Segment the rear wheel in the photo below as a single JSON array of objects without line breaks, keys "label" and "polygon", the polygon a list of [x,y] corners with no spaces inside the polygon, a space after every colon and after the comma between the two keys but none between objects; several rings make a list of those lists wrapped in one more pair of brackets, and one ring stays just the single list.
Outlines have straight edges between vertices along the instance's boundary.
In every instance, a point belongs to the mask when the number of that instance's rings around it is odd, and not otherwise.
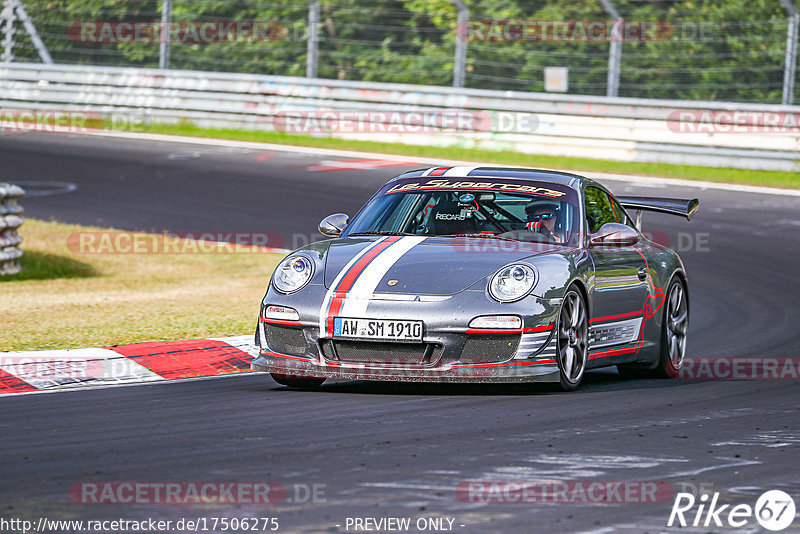
[{"label": "rear wheel", "polygon": [[313,389],[318,387],[326,380],[323,378],[302,378],[274,373],[270,373],[272,378],[279,384],[290,387],[305,389]]},{"label": "rear wheel", "polygon": [[576,288],[571,287],[564,297],[559,315],[557,330],[557,356],[560,379],[560,387],[565,391],[572,391],[579,386],[585,370],[588,350],[588,318],[586,310],[586,305],[582,296]]},{"label": "rear wheel", "polygon": [[671,282],[667,294],[664,321],[662,327],[660,363],[653,373],[658,377],[667,378],[677,377],[685,356],[689,317],[688,303],[685,286],[680,278],[675,277]]},{"label": "rear wheel", "polygon": [[655,368],[645,369],[631,365],[619,365],[618,370],[623,377],[630,378],[674,378],[678,376],[685,356],[689,316],[689,310],[685,284],[679,277],[674,277],[669,284],[665,301],[661,335],[659,360]]}]

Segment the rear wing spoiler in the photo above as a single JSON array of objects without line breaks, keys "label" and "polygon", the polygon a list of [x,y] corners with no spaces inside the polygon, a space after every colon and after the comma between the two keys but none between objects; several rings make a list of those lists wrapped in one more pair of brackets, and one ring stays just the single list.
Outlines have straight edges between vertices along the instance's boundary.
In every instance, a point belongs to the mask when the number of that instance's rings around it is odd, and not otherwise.
[{"label": "rear wing spoiler", "polygon": [[685,218],[690,221],[697,211],[699,204],[698,199],[685,200],[680,199],[643,197],[617,197],[617,199],[624,208],[639,211],[639,215],[637,218],[637,226],[641,229],[641,211],[652,211],[687,217]]}]

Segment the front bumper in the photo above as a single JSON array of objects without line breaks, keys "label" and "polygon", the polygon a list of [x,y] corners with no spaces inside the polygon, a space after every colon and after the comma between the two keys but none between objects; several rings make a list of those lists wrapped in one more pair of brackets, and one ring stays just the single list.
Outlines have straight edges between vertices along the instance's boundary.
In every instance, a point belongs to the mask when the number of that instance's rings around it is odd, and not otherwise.
[{"label": "front bumper", "polygon": [[[553,327],[559,308],[559,299],[544,299],[531,295],[515,303],[501,304],[489,298],[484,289],[464,291],[453,296],[426,298],[404,298],[373,295],[362,307],[369,318],[423,320],[423,343],[417,344],[350,341],[331,338],[320,316],[320,308],[325,288],[308,286],[303,299],[268,291],[261,308],[272,305],[293,307],[298,311],[299,321],[277,321],[261,318],[255,339],[262,350],[250,367],[255,370],[297,377],[356,380],[486,383],[497,382],[559,382],[559,372],[556,361],[556,344]],[[493,331],[468,328],[471,320],[480,315],[516,315],[522,318],[522,329]]]},{"label": "front bumper", "polygon": [[451,365],[446,367],[428,368],[389,365],[365,364],[319,361],[263,351],[250,365],[253,370],[262,371],[301,378],[322,378],[335,379],[418,382],[475,383],[551,382],[559,382],[559,372],[556,363],[524,362],[512,362],[480,366],[481,365],[465,366]]}]

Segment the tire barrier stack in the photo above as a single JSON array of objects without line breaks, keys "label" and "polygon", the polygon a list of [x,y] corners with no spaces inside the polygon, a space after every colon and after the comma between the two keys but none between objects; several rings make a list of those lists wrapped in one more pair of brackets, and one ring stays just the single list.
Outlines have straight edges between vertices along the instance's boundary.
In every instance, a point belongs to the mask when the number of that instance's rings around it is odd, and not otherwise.
[{"label": "tire barrier stack", "polygon": [[18,200],[25,194],[24,190],[20,187],[12,184],[0,183],[0,275],[18,274],[21,270],[19,259],[24,253],[19,246],[23,240],[18,231],[23,222],[21,215],[24,211]]}]

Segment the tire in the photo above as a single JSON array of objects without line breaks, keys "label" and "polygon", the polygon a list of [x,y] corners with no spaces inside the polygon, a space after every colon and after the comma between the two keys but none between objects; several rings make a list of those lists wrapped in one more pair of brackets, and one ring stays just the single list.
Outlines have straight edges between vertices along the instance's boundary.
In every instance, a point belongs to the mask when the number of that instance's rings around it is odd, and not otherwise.
[{"label": "tire", "polygon": [[689,306],[686,288],[682,280],[676,276],[670,282],[665,299],[660,348],[660,356],[658,365],[653,371],[653,376],[659,378],[674,378],[678,376],[685,356],[689,319]]},{"label": "tire", "polygon": [[559,369],[560,387],[563,391],[572,391],[578,388],[585,372],[588,353],[588,317],[586,303],[580,291],[574,286],[569,287],[563,299],[557,322],[557,344],[556,357]]},{"label": "tire", "polygon": [[314,389],[320,386],[325,380],[325,378],[301,378],[273,373],[270,374],[274,381],[281,385],[282,385],[294,388],[305,389]]},{"label": "tire", "polygon": [[685,355],[689,318],[689,307],[686,287],[683,280],[676,276],[671,280],[667,290],[664,306],[659,353],[659,359],[655,367],[648,369],[629,364],[617,366],[621,376],[625,378],[674,378],[678,376]]}]

